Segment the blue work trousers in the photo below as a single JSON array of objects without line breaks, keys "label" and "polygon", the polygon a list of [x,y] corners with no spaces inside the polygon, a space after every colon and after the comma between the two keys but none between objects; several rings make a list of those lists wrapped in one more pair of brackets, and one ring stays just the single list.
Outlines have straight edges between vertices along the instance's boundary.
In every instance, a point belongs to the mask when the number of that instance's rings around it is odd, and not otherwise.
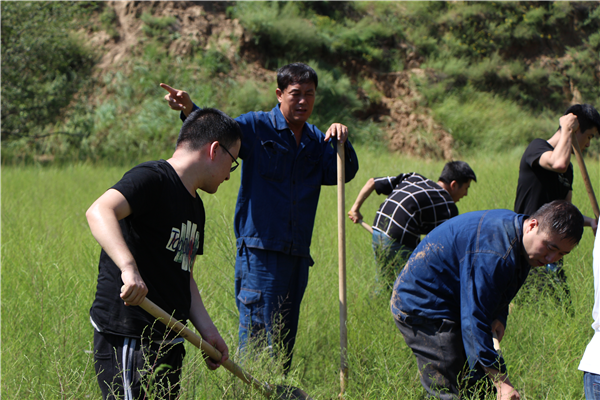
[{"label": "blue work trousers", "polygon": [[588,372],[584,372],[583,380],[584,382],[584,391],[586,400],[600,400],[600,375]]},{"label": "blue work trousers", "polygon": [[313,263],[310,257],[293,256],[279,252],[247,247],[243,244],[238,253],[235,268],[235,287],[236,303],[239,313],[239,349],[244,350],[250,340],[263,338],[267,341],[265,345],[276,349],[281,348],[284,352],[284,372],[289,371],[292,359],[292,353],[298,329],[298,324],[301,302],[308,282],[309,268]]},{"label": "blue work trousers", "polygon": [[412,253],[414,249],[410,248],[391,238],[380,231],[374,230],[372,236],[372,246],[378,271],[377,281],[380,282],[391,290],[398,275],[403,268]]}]

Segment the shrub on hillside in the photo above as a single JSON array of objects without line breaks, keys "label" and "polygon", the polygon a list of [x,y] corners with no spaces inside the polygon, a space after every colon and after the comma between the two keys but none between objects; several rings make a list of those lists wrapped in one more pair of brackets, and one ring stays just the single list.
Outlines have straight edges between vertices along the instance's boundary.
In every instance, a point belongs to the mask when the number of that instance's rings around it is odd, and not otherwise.
[{"label": "shrub on hillside", "polygon": [[[1,115],[2,125],[1,136],[3,141],[14,140],[21,138],[33,138],[46,135],[45,128],[63,118],[67,107],[81,88],[90,81],[91,71],[95,61],[94,55],[81,38],[73,33],[75,25],[74,19],[83,17],[91,6],[86,2],[1,2],[2,30],[1,40],[2,68],[2,108]],[[83,132],[69,132],[77,135]]]},{"label": "shrub on hillside", "polygon": [[[445,91],[458,90],[469,84],[480,90],[496,93],[538,112],[544,109],[563,110],[575,96],[582,95],[579,101],[596,103],[600,96],[600,76],[595,69],[600,61],[600,8],[598,3],[540,2],[429,2],[416,4],[409,2],[404,5],[407,11],[405,17],[408,22],[407,36],[426,57],[426,66],[442,72]],[[427,35],[437,39],[434,46],[423,37]],[[462,66],[453,69],[444,65],[454,66],[460,60]],[[427,18],[434,23],[426,23]],[[430,96],[433,101],[439,100]]]},{"label": "shrub on hillside", "polygon": [[230,10],[230,15],[239,19],[244,28],[252,35],[253,42],[266,59],[267,66],[279,65],[288,60],[319,59],[332,65],[339,64],[349,67],[356,63],[369,65],[387,70],[398,65],[399,53],[399,45],[402,35],[398,22],[398,16],[393,14],[378,14],[361,4],[357,5],[350,3],[337,4],[333,2],[237,2]]}]

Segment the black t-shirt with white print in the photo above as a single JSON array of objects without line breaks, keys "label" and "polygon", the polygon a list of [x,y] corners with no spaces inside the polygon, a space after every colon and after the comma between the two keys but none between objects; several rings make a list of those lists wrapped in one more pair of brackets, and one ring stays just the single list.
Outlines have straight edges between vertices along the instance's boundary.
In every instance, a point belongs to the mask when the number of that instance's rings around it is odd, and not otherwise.
[{"label": "black t-shirt with white print", "polygon": [[[119,222],[126,242],[136,261],[141,276],[148,288],[148,298],[176,319],[184,321],[188,320],[191,303],[190,280],[190,270],[197,254],[203,254],[205,213],[203,204],[199,196],[193,197],[187,190],[170,164],[163,160],[143,163],[128,171],[112,189],[118,190],[127,200],[131,208],[131,214]],[[96,296],[90,311],[91,320],[98,331],[132,337],[149,336],[149,326],[153,329],[152,336],[158,339],[163,337],[166,328],[138,306],[125,306],[119,295],[122,284],[121,272],[103,249],[100,257]]]},{"label": "black t-shirt with white print", "polygon": [[375,189],[378,194],[389,195],[378,210],[374,221],[373,228],[383,233],[407,247],[414,249],[420,241],[420,236],[428,233],[442,223],[458,214],[458,210],[449,193],[436,183],[414,172],[389,177],[375,178]]}]

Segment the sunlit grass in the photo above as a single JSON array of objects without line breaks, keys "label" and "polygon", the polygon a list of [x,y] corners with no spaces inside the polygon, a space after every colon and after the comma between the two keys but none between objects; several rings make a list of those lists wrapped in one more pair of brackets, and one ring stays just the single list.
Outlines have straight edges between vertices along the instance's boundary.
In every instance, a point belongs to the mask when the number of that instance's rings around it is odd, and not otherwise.
[{"label": "sunlit grass", "polygon": [[[62,168],[3,167],[2,176],[2,397],[8,399],[101,399],[93,370],[92,333],[88,313],[95,291],[99,247],[89,231],[84,214],[91,203],[122,176],[130,167],[80,165]],[[558,306],[546,295],[534,300],[522,295],[509,319],[506,336],[502,346],[515,385],[527,399],[583,399],[582,378],[577,366],[592,332],[593,280],[591,266],[592,233],[587,228],[580,245],[565,260],[573,304],[571,314]],[[417,399],[423,396],[414,358],[394,324],[389,308],[389,297],[378,293],[369,235],[362,227],[346,222],[347,255],[348,339],[349,382],[346,399]],[[299,332],[291,374],[284,380],[268,358],[263,356],[243,362],[243,367],[262,381],[297,386],[319,399],[335,399],[340,391],[339,367],[340,363],[339,326],[336,187],[325,187],[322,191],[311,248],[314,261],[301,312]],[[232,226],[239,176],[236,172],[214,195],[201,194],[207,213],[205,254],[196,261],[195,272],[207,309],[230,347],[233,359],[237,360],[237,313],[233,293],[235,243]],[[520,151],[509,154],[489,154],[467,159],[479,179],[458,206],[461,213],[486,208],[513,208]],[[182,394],[183,399],[263,398],[223,369],[213,372],[206,369],[197,349],[188,345]],[[442,160],[426,161],[359,148],[360,170],[355,179],[346,186],[346,211],[349,207],[368,178],[416,171],[436,181],[444,164]],[[578,169],[575,164],[574,202],[586,215],[593,215]],[[370,224],[383,197],[372,194],[361,208],[366,221]],[[600,182],[599,162],[589,159],[587,163],[592,183]]]}]

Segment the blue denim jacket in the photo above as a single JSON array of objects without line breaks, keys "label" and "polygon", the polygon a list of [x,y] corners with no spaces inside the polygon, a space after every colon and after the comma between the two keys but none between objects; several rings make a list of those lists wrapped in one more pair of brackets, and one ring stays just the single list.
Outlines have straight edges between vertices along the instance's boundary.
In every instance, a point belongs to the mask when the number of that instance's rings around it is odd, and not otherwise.
[{"label": "blue denim jacket", "polygon": [[430,320],[447,319],[460,322],[463,342],[469,365],[473,370],[478,362],[487,367],[497,367],[498,354],[493,348],[491,324],[497,318],[506,326],[509,304],[525,280],[530,268],[522,249],[523,223],[526,217],[508,210],[488,210],[467,213],[448,220],[429,233],[415,250],[403,270],[396,279],[391,300],[391,309],[395,318],[409,324],[418,323],[420,319]]},{"label": "blue denim jacket", "polygon": [[[269,112],[249,112],[236,118],[243,132],[243,138],[239,156],[243,160],[240,187],[235,211],[234,226],[238,249],[244,244],[249,247],[281,252],[298,256],[310,256],[310,246],[321,185],[337,185],[337,153],[331,142],[324,142],[325,135],[314,125],[305,123],[300,143],[296,145],[294,137],[278,105]],[[359,168],[357,156],[350,142],[345,142],[345,177],[347,182],[354,178]]]}]

